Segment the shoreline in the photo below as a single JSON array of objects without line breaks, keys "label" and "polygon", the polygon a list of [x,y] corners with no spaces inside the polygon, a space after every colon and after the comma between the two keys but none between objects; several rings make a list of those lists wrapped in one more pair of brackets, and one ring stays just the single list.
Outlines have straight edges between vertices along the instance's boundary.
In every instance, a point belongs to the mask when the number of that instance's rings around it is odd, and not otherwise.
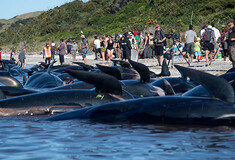
[{"label": "shoreline", "polygon": [[[219,74],[223,72],[225,72],[231,68],[232,68],[232,64],[228,59],[225,61],[222,59],[217,59],[211,63],[213,64],[209,66],[205,66],[206,62],[205,63],[205,58],[200,62],[194,62],[189,66],[184,59],[185,58],[176,58],[178,59],[174,59],[174,64],[180,65],[185,67],[189,67],[194,69],[203,71],[214,75]],[[44,62],[42,55],[33,53],[26,53],[26,63],[32,65],[40,64],[37,62]],[[150,59],[150,61],[146,63],[144,63],[144,59],[139,59],[138,62],[142,63],[149,67],[150,71],[152,71],[158,74],[161,72],[161,66],[157,66],[157,59]],[[92,54],[87,54],[87,61],[88,65],[90,65],[94,66],[97,64],[102,64],[102,60],[94,60],[96,55]],[[171,77],[179,77],[181,76],[177,69],[175,68],[171,68],[171,62],[169,66],[168,66],[171,73]],[[73,64],[72,62],[72,58],[67,55],[65,55],[65,64]],[[10,55],[10,54],[6,53],[2,54],[2,59],[9,59]],[[81,54],[76,56],[78,62],[83,62]],[[54,65],[59,65],[59,56],[55,54],[55,58],[58,62]],[[114,64],[105,62],[105,66],[111,66]],[[18,59],[18,55],[16,55],[15,58]]]}]

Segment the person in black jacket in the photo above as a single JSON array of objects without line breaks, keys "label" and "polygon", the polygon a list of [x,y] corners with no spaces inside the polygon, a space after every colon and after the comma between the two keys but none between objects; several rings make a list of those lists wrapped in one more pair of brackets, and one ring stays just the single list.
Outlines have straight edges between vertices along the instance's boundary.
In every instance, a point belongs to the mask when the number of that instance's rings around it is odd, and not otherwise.
[{"label": "person in black jacket", "polygon": [[131,51],[132,48],[130,42],[128,38],[128,33],[125,33],[124,36],[125,36],[121,43],[122,48],[123,52],[123,59],[124,61],[128,61],[130,59]]}]

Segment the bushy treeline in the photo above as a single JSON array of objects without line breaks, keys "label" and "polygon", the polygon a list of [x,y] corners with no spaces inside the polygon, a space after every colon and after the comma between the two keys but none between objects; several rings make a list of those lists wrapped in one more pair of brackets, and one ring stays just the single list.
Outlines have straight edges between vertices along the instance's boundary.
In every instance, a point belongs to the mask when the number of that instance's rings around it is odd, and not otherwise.
[{"label": "bushy treeline", "polygon": [[49,39],[57,40],[61,38],[79,38],[81,30],[83,31],[86,36],[110,34],[132,30],[136,29],[141,30],[157,23],[163,25],[168,31],[173,28],[179,31],[184,31],[191,22],[191,15],[192,17],[193,26],[199,26],[210,23],[217,25],[225,24],[228,19],[235,17],[234,0],[91,0],[84,4],[81,0],[76,0],[59,7],[55,8],[43,13],[39,16],[35,18],[18,21],[12,24],[8,30],[0,34],[0,44],[18,43],[24,41],[31,43],[37,41],[45,41]]}]

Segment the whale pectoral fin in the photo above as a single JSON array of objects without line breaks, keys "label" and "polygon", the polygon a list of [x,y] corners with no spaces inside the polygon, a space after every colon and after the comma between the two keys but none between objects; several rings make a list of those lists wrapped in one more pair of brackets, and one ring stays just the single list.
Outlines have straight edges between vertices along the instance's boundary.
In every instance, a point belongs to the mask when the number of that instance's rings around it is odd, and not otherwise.
[{"label": "whale pectoral fin", "polygon": [[234,90],[231,84],[230,84],[224,79],[223,78],[212,75],[205,72],[199,71],[194,69],[183,67],[178,65],[174,65],[178,70],[184,74],[197,83],[201,84],[211,95],[211,96],[216,98],[222,101],[228,103],[233,104],[235,103],[235,99]]},{"label": "whale pectoral fin", "polygon": [[110,96],[121,101],[125,101],[126,99],[122,97],[120,96],[122,95],[109,94]]}]

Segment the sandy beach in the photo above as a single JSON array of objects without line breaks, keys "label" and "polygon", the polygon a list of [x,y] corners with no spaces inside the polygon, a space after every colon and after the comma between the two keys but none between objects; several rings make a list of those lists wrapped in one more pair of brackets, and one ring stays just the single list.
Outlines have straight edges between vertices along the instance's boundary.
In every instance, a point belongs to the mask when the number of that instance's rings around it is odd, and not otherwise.
[{"label": "sandy beach", "polygon": [[[225,72],[229,69],[232,68],[232,64],[228,59],[225,61],[222,59],[217,59],[209,66],[205,66],[206,62],[204,57],[201,62],[197,63],[194,59],[194,63],[189,66],[184,59],[185,58],[176,58],[178,59],[174,59],[174,64],[175,64],[203,71],[210,73],[214,75],[221,72]],[[150,70],[158,74],[161,72],[161,67],[159,66],[157,66],[157,59],[149,59],[151,60],[147,63],[144,63],[144,61],[143,59],[139,59],[138,62],[142,63],[148,66]],[[27,64],[40,64],[37,62],[44,62],[42,55],[37,54],[33,54],[27,53],[26,56],[26,60]],[[95,59],[95,55],[93,54],[88,54],[87,56],[87,60],[89,65],[95,66],[95,64],[102,64],[102,60],[93,60]],[[170,62],[169,68],[171,73],[171,76],[177,77],[181,75],[180,74],[177,69],[170,67],[172,66]],[[72,59],[70,56],[66,55],[65,58],[65,64],[72,64]],[[2,59],[9,59],[10,55],[8,54],[2,54]],[[82,62],[82,56],[80,55],[77,56],[77,61]],[[114,64],[105,62],[105,65],[107,66],[111,66]],[[59,61],[59,56],[57,55],[54,57]],[[55,65],[59,65],[59,63],[58,61]],[[16,55],[16,59],[17,57],[19,55]]]}]

